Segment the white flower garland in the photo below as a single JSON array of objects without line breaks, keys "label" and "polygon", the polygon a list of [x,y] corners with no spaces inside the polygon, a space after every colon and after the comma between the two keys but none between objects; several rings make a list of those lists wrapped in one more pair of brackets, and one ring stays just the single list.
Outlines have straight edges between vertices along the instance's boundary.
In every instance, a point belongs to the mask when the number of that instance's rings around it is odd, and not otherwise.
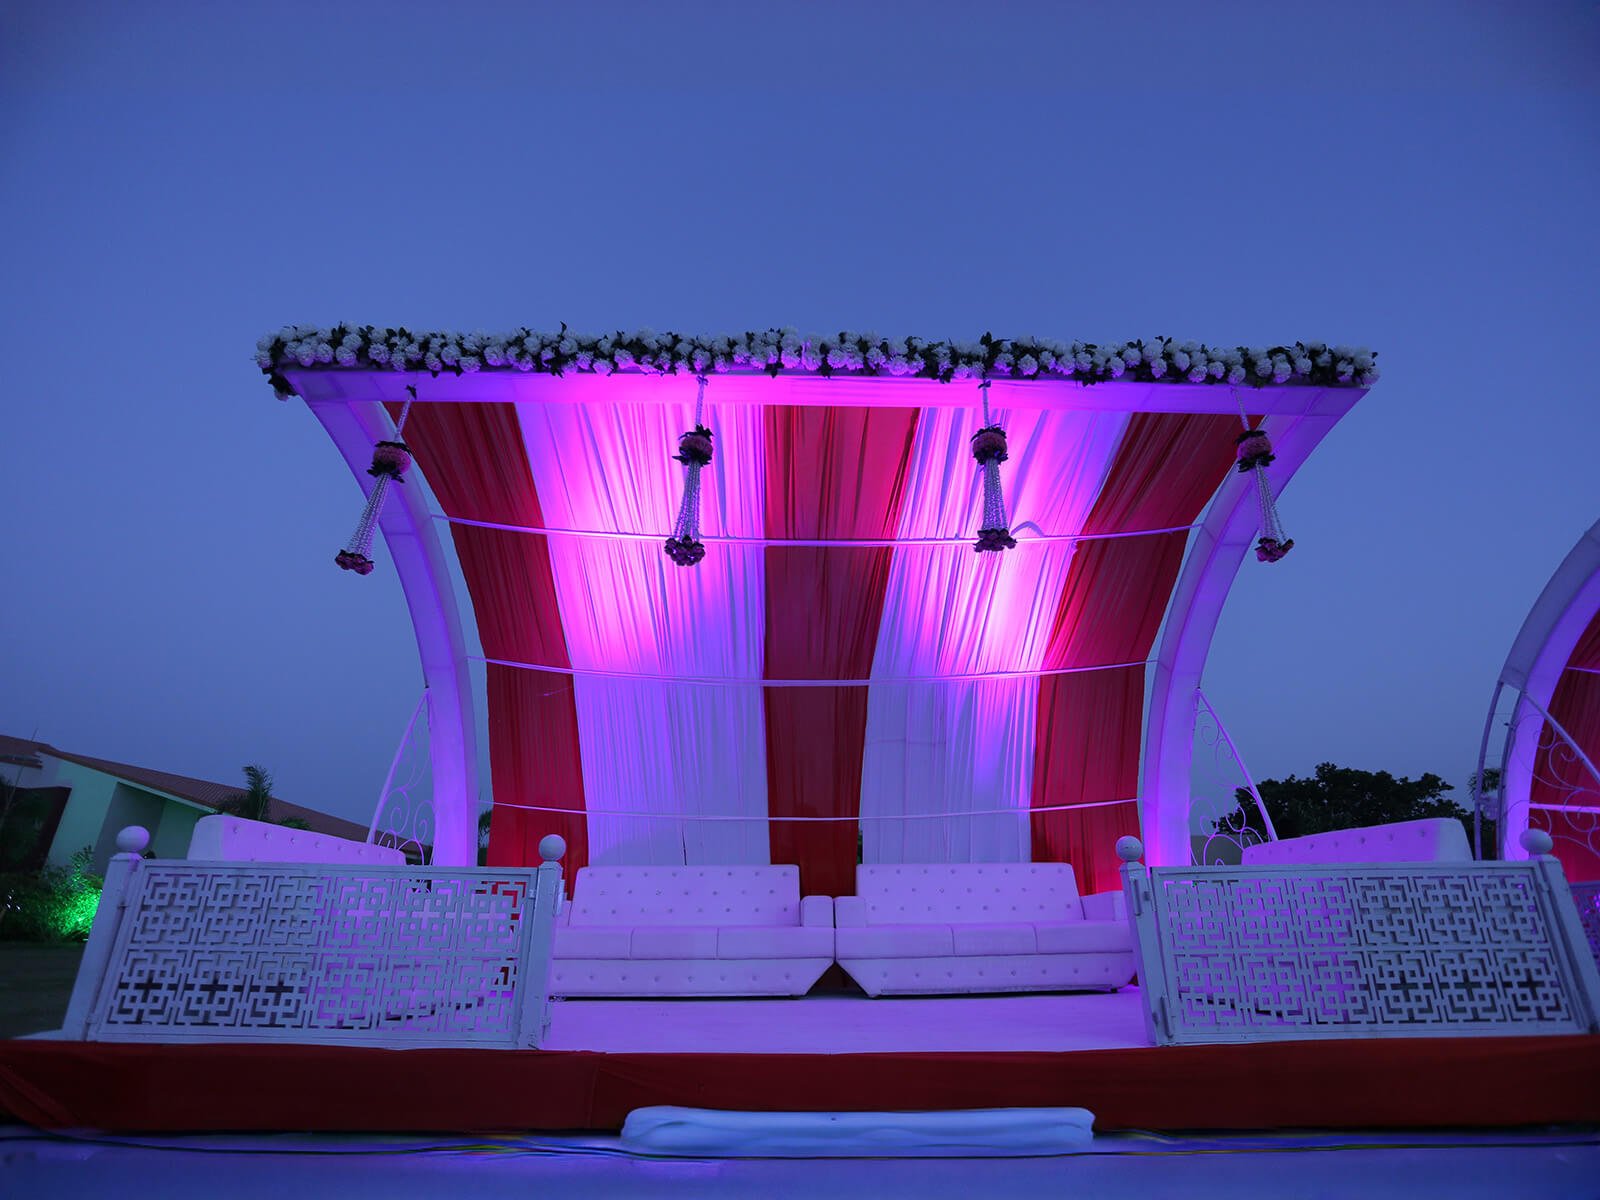
[{"label": "white flower garland", "polygon": [[333,327],[289,326],[258,340],[256,361],[282,398],[295,393],[282,371],[289,367],[470,373],[488,369],[563,374],[569,371],[702,374],[749,371],[913,377],[947,381],[965,379],[1070,379],[1085,384],[1115,379],[1238,385],[1299,384],[1367,387],[1379,379],[1374,351],[1315,342],[1265,347],[1218,348],[1160,337],[1116,344],[983,337],[973,342],[932,341],[854,333],[803,336],[789,328],[711,336],[635,331],[595,335],[522,329],[504,334],[433,332],[341,324]]}]

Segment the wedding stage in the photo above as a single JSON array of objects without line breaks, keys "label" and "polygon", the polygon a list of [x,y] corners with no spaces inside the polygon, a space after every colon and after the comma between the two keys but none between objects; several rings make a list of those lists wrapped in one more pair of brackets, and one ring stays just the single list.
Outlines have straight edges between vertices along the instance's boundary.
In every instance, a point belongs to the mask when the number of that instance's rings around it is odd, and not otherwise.
[{"label": "wedding stage", "polygon": [[[124,830],[63,1036],[0,1043],[0,1111],[40,1128],[136,1131],[616,1131],[634,1111],[663,1105],[771,1114],[1088,1108],[1100,1130],[1479,1127],[1600,1121],[1600,984],[1554,860],[1509,863],[1304,857],[1277,837],[1235,744],[1198,686],[1224,599],[1247,555],[1267,570],[1292,549],[1275,496],[1377,376],[1371,353],[1316,343],[1232,350],[1160,338],[1111,346],[1023,339],[949,343],[859,335],[439,334],[340,326],[290,328],[262,340],[257,361],[281,396],[301,396],[364,488],[362,516],[336,562],[358,579],[391,558],[414,624],[426,688],[378,803],[369,844],[347,848],[263,834],[185,861],[143,861],[144,831]],[[835,961],[876,999],[840,988]],[[1264,840],[1286,853],[1239,865]],[[1224,768],[1219,788],[1196,783],[1206,765]]]}]

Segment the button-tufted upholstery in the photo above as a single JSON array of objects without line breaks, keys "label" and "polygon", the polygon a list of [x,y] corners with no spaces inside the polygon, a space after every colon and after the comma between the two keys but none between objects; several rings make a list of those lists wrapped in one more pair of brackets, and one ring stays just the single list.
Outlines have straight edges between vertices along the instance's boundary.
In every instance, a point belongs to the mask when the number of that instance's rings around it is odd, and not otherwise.
[{"label": "button-tufted upholstery", "polygon": [[1117,988],[1131,981],[1134,972],[1133,941],[1120,891],[1080,898],[1071,865],[1056,863],[861,865],[857,872],[857,895],[835,900],[837,960],[870,995]]},{"label": "button-tufted upholstery", "polygon": [[826,897],[800,897],[798,867],[778,865],[662,867],[591,866],[577,872],[573,900],[557,920],[551,991],[558,996],[803,995],[834,959],[833,901]]},{"label": "button-tufted upholstery", "polygon": [[226,815],[220,814],[201,818],[194,826],[187,858],[196,861],[355,864],[370,866],[405,865],[405,856],[399,849],[357,842],[333,836]]},{"label": "button-tufted upholstery", "polygon": [[1241,858],[1244,864],[1260,866],[1294,864],[1472,861],[1473,855],[1462,822],[1452,818],[1433,818],[1335,831],[1263,843],[1246,847]]},{"label": "button-tufted upholstery", "polygon": [[1024,922],[1081,918],[1083,914],[1072,866],[1061,863],[1010,863],[1002,864],[936,864],[862,865],[857,868],[857,893],[865,903],[867,924],[900,924],[930,922]]},{"label": "button-tufted upholstery", "polygon": [[771,866],[706,866],[662,867],[588,866],[578,872],[570,922],[574,927],[642,924],[676,926],[798,925],[800,899],[798,867],[791,865]]}]

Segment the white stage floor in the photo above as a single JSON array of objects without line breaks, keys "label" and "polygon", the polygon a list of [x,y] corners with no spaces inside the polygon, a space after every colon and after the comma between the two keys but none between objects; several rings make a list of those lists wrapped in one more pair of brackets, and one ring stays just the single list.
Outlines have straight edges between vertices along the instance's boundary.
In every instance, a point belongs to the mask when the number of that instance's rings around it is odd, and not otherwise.
[{"label": "white stage floor", "polygon": [[702,1000],[570,1000],[554,1002],[547,1049],[617,1052],[796,1053],[1051,1051],[1129,1048],[1148,1045],[1138,988],[1130,987],[1115,993],[869,999],[861,996],[821,995],[799,999],[773,998]]}]

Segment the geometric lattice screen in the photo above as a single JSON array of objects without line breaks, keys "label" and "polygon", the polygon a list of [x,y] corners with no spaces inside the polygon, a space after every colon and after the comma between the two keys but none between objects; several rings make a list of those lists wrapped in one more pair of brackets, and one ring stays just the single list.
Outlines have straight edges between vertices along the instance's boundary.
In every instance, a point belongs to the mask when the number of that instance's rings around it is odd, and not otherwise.
[{"label": "geometric lattice screen", "polygon": [[1564,883],[1554,891],[1545,865],[1534,861],[1449,864],[1186,868],[1129,868],[1130,906],[1138,933],[1141,981],[1154,1036],[1162,1044],[1308,1038],[1588,1032],[1594,1028],[1600,989]]},{"label": "geometric lattice screen", "polygon": [[1574,901],[1590,951],[1597,964],[1600,964],[1600,881],[1586,881],[1571,885]]},{"label": "geometric lattice screen", "polygon": [[537,953],[530,954],[538,870],[453,871],[419,867],[356,867],[288,864],[138,863],[132,869],[116,934],[89,1016],[87,1035],[91,1040],[354,1042],[395,1046],[455,1044],[528,1045],[539,1039],[546,996]]}]

